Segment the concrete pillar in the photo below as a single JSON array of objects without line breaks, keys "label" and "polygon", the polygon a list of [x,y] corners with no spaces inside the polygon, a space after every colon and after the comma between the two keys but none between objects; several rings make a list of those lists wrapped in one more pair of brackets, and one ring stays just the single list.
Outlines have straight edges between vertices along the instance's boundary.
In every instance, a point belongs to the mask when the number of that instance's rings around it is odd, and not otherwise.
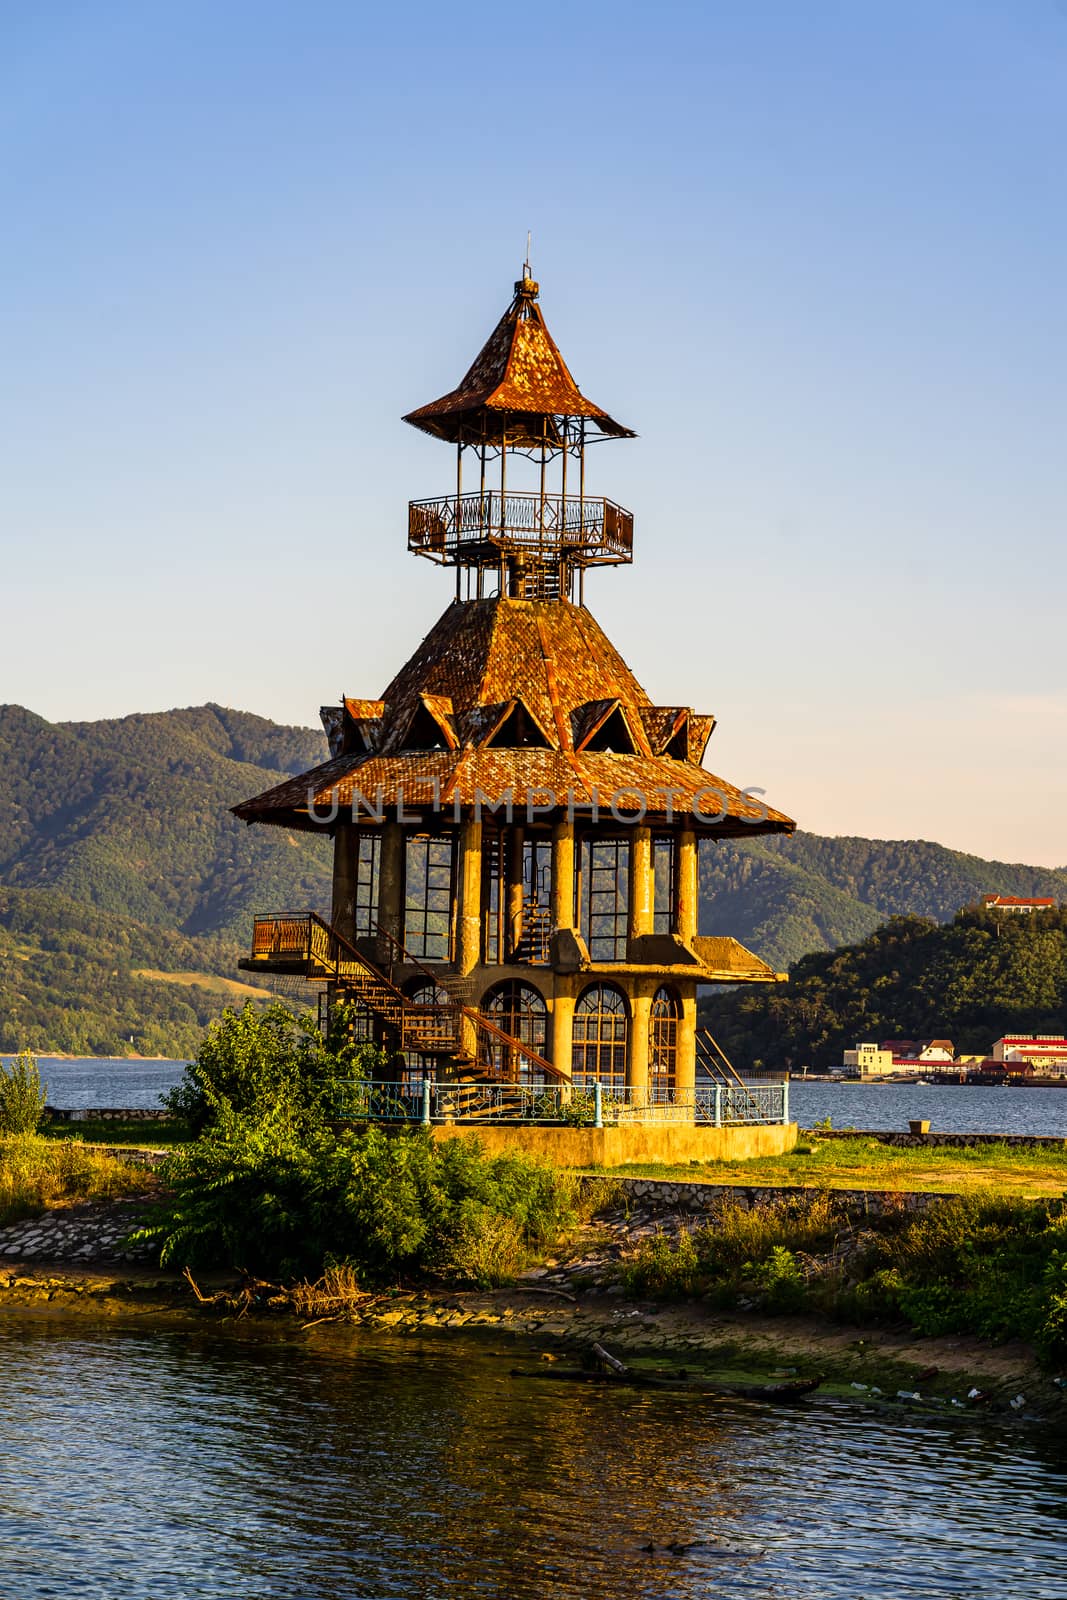
[{"label": "concrete pillar", "polygon": [[552,1007],[551,1018],[551,1040],[550,1057],[554,1066],[569,1080],[572,1076],[574,996],[571,992],[560,992],[557,979],[557,988]]},{"label": "concrete pillar", "polygon": [[332,926],[346,939],[351,940],[355,937],[355,898],[358,840],[358,831],[350,822],[339,824],[334,835],[334,856],[332,890],[331,919]]},{"label": "concrete pillar", "polygon": [[455,963],[457,972],[465,977],[479,965],[481,952],[482,823],[471,816],[461,826],[459,840],[457,929]]},{"label": "concrete pillar", "polygon": [[695,1056],[696,1023],[697,1019],[695,986],[691,986],[689,994],[683,993],[681,999],[681,1015],[678,1022],[676,1056],[676,1088],[681,1093],[691,1093],[695,1086],[696,1061]]},{"label": "concrete pillar", "polygon": [[[635,1100],[648,1096],[650,1015],[652,998],[648,992],[634,992],[631,996],[630,1044],[627,1077],[627,1083]],[[641,991],[646,987],[642,984]]]},{"label": "concrete pillar", "polygon": [[677,931],[682,939],[688,941],[698,934],[698,876],[697,841],[693,827],[683,827],[678,837],[677,904]]},{"label": "concrete pillar", "polygon": [[554,930],[574,928],[575,892],[575,835],[573,822],[561,821],[554,826],[552,835],[551,922]]},{"label": "concrete pillar", "polygon": [[507,918],[508,940],[507,959],[513,960],[522,938],[524,886],[523,866],[524,860],[524,829],[519,825],[514,825],[508,841],[507,858]]},{"label": "concrete pillar", "polygon": [[628,939],[632,940],[651,934],[653,930],[653,893],[651,831],[648,827],[638,826],[632,830],[629,871],[628,914]]},{"label": "concrete pillar", "polygon": [[[384,823],[379,870],[379,901],[378,920],[384,931],[400,941],[403,936],[403,915],[405,836],[403,828],[395,820]],[[397,951],[383,938],[379,943],[379,959],[384,962],[394,959]]]}]

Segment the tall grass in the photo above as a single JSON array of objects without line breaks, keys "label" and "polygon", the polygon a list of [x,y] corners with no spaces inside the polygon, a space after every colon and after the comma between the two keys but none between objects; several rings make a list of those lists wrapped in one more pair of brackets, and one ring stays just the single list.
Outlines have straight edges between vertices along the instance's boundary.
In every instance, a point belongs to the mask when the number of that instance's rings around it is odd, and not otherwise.
[{"label": "tall grass", "polygon": [[901,1321],[924,1336],[967,1333],[994,1340],[1017,1338],[1032,1342],[1046,1362],[1067,1361],[1067,1208],[1064,1203],[971,1196],[948,1198],[915,1217],[894,1211],[867,1220],[859,1232],[831,1193],[811,1193],[748,1209],[726,1201],[707,1225],[672,1237],[662,1233],[645,1240],[623,1270],[623,1284],[633,1294],[658,1298],[701,1297],[718,1306],[774,1312],[805,1310],[859,1323]]},{"label": "tall grass", "polygon": [[88,1149],[81,1143],[74,1140],[59,1141],[25,1133],[0,1135],[0,1226],[49,1210],[82,1201],[113,1198],[145,1188],[145,1169],[131,1167],[117,1159]]}]

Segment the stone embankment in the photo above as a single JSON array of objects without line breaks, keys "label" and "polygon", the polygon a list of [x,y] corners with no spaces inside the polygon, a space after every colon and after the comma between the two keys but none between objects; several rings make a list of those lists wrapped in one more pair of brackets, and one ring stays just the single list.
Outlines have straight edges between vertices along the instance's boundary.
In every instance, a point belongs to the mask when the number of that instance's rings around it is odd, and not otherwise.
[{"label": "stone embankment", "polygon": [[86,1203],[55,1210],[0,1228],[0,1260],[24,1262],[54,1262],[83,1264],[112,1263],[135,1263],[147,1261],[152,1253],[150,1247],[129,1244],[126,1237],[140,1225],[145,1212],[145,1196],[127,1200]]},{"label": "stone embankment", "polygon": [[803,1141],[848,1140],[862,1139],[900,1148],[974,1148],[995,1145],[1006,1145],[1018,1148],[1043,1148],[1064,1149],[1067,1145],[1067,1137],[1057,1136],[1003,1134],[982,1132],[920,1133],[892,1130],[828,1129],[817,1128],[800,1131]]}]

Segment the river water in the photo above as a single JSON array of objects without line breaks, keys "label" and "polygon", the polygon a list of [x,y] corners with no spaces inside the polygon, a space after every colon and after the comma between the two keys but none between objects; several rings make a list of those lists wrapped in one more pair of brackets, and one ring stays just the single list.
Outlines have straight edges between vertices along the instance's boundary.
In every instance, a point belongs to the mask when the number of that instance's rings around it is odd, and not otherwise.
[{"label": "river water", "polygon": [[[977,1088],[915,1084],[824,1084],[794,1080],[790,1085],[791,1115],[805,1127],[829,1116],[835,1128],[850,1126],[862,1129],[905,1129],[911,1118],[927,1118],[935,1131],[1021,1133],[1067,1135],[1067,1089]],[[173,1060],[73,1059],[41,1057],[38,1064],[50,1104],[62,1109],[125,1108],[150,1109],[158,1106],[160,1095],[178,1084],[186,1063]]]},{"label": "river water", "polygon": [[[450,1342],[385,1342],[342,1331],[269,1337],[0,1318],[0,1591],[10,1600],[86,1595],[102,1600],[555,1600],[950,1600],[1067,1600],[1067,1564],[1059,1546],[1067,1513],[1067,1443],[1041,1427],[880,1412],[831,1400],[790,1408],[704,1397],[582,1387],[510,1377],[516,1356]],[[641,1550],[649,1543],[693,1545],[679,1555]]]}]

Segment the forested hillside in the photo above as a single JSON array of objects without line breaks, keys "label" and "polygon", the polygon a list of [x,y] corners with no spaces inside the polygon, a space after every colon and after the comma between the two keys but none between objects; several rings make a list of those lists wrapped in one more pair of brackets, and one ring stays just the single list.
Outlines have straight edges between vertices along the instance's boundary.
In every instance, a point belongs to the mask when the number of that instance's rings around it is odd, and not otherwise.
[{"label": "forested hillside", "polygon": [[779,836],[748,842],[701,846],[701,930],[712,933],[732,933],[782,971],[807,952],[855,942],[896,914],[925,916],[942,923],[989,891],[1007,894],[1049,896],[1059,902],[1067,901],[1067,870],[989,861],[927,841],[883,841],[849,837],[831,838],[800,832],[790,838]]},{"label": "forested hillside", "polygon": [[[0,888],[7,888],[0,928],[0,1046],[113,1051],[133,1033],[137,1050],[183,1051],[202,1019],[221,1004],[220,992],[133,977],[137,966],[237,980],[236,959],[247,943],[254,911],[329,907],[329,841],[276,828],[248,827],[230,816],[230,806],[326,758],[322,734],[210,705],[99,722],[52,724],[19,706],[0,707]],[[930,843],[798,836],[701,846],[701,929],[736,935],[781,970],[807,953],[860,941],[890,915],[909,912],[944,921],[986,890],[1067,898],[1067,871],[988,862]]]},{"label": "forested hillside", "polygon": [[1017,917],[972,909],[961,912],[946,926],[913,916],[896,916],[858,944],[806,956],[793,967],[788,985],[734,989],[703,1001],[702,1018],[737,1065],[800,1069],[806,1065],[823,1069],[840,1066],[842,1050],[862,1041],[898,1037],[948,1037],[960,1053],[984,1053],[1006,1032],[1059,1034],[1067,1030],[1067,910]]},{"label": "forested hillside", "polygon": [[285,728],[246,714],[210,706],[92,723],[51,724],[19,707],[0,708],[0,883],[17,888],[56,889],[70,899],[147,924],[195,935],[220,932],[244,939],[252,908],[328,905],[328,842],[271,828],[251,829],[228,814],[230,806],[325,758],[325,739],[310,730]]}]

